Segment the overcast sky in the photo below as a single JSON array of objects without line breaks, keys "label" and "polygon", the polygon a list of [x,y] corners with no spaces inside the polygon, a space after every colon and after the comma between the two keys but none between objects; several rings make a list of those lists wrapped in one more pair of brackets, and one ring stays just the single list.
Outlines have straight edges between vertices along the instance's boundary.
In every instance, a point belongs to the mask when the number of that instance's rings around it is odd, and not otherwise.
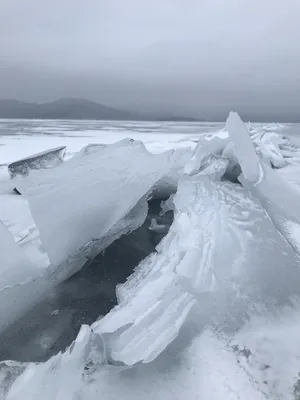
[{"label": "overcast sky", "polygon": [[145,113],[196,115],[206,118],[224,118],[230,109],[235,109],[245,116],[272,119],[300,119],[300,0],[0,0],[0,97],[42,102],[63,97],[81,97],[97,101],[104,104]]}]

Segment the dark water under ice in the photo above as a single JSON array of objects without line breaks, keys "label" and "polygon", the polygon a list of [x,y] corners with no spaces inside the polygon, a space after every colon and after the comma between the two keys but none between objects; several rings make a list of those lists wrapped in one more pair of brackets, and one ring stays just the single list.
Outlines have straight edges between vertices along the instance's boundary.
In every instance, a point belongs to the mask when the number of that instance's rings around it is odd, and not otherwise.
[{"label": "dark water under ice", "polygon": [[107,314],[117,303],[115,291],[116,285],[125,281],[127,277],[131,275],[135,267],[147,256],[153,251],[164,235],[163,233],[157,233],[148,229],[153,217],[160,223],[165,223],[169,228],[173,219],[172,211],[160,218],[160,201],[151,201],[149,205],[148,217],[142,227],[128,235],[123,236],[112,244],[89,265],[68,280],[62,283],[46,296],[48,297],[33,308],[30,312],[11,327],[0,338],[0,360],[32,361],[36,362],[43,361],[60,351],[65,349],[75,339],[82,324],[91,324],[100,316]]}]

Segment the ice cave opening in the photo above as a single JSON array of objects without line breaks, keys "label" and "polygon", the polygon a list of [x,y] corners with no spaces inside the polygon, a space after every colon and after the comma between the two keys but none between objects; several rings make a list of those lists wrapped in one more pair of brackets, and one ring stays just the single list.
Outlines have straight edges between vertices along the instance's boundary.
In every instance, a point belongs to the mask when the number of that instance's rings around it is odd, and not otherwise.
[{"label": "ice cave opening", "polygon": [[[99,317],[106,315],[117,303],[116,290],[117,285],[124,282],[133,272],[135,267],[150,254],[155,251],[155,248],[162,239],[166,235],[173,220],[173,211],[169,210],[162,215],[161,202],[167,199],[154,199],[148,201],[148,215],[143,225],[129,234],[121,236],[96,257],[93,261],[89,262],[77,273],[51,290],[46,297],[21,318],[3,332],[0,338],[2,345],[0,351],[0,361],[9,359],[24,362],[43,362],[60,351],[64,351],[75,339],[82,324],[92,325]],[[164,226],[165,230],[152,228],[155,220],[158,227]]]}]

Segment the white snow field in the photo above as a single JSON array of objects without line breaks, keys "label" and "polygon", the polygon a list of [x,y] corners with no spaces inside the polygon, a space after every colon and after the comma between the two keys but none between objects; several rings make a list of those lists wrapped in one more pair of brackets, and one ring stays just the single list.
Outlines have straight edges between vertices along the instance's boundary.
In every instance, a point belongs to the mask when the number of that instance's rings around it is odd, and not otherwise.
[{"label": "white snow field", "polygon": [[[300,126],[293,124],[244,124],[236,113],[231,113],[226,124],[200,123],[165,123],[69,121],[0,121],[0,352],[5,349],[5,334],[35,306],[43,301],[55,287],[84,268],[88,270],[90,262],[116,240],[143,225],[147,217],[149,198],[161,201],[160,217],[174,211],[174,218],[170,228],[153,217],[148,230],[163,237],[155,250],[135,266],[134,272],[116,290],[118,304],[89,325],[83,323],[75,341],[64,350],[41,362],[0,359],[0,400],[92,400],[96,399],[195,400],[300,400],[300,142]],[[26,176],[10,180],[7,165],[22,158],[60,146],[67,146],[64,162],[49,169],[30,170]],[[22,196],[13,192],[14,186],[21,190]],[[50,314],[57,315],[61,310],[52,309]]]}]

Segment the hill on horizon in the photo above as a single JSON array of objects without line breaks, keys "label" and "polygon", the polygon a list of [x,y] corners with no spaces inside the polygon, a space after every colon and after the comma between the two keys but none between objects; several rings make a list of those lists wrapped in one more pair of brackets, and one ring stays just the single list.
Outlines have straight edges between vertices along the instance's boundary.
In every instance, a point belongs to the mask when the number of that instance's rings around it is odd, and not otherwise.
[{"label": "hill on horizon", "polygon": [[194,118],[174,116],[170,117],[152,118],[102,105],[96,102],[84,99],[74,98],[63,98],[58,100],[41,104],[35,103],[25,102],[17,100],[0,99],[0,118],[13,119],[71,119],[104,120],[154,120],[154,119],[166,121],[197,121]]}]

